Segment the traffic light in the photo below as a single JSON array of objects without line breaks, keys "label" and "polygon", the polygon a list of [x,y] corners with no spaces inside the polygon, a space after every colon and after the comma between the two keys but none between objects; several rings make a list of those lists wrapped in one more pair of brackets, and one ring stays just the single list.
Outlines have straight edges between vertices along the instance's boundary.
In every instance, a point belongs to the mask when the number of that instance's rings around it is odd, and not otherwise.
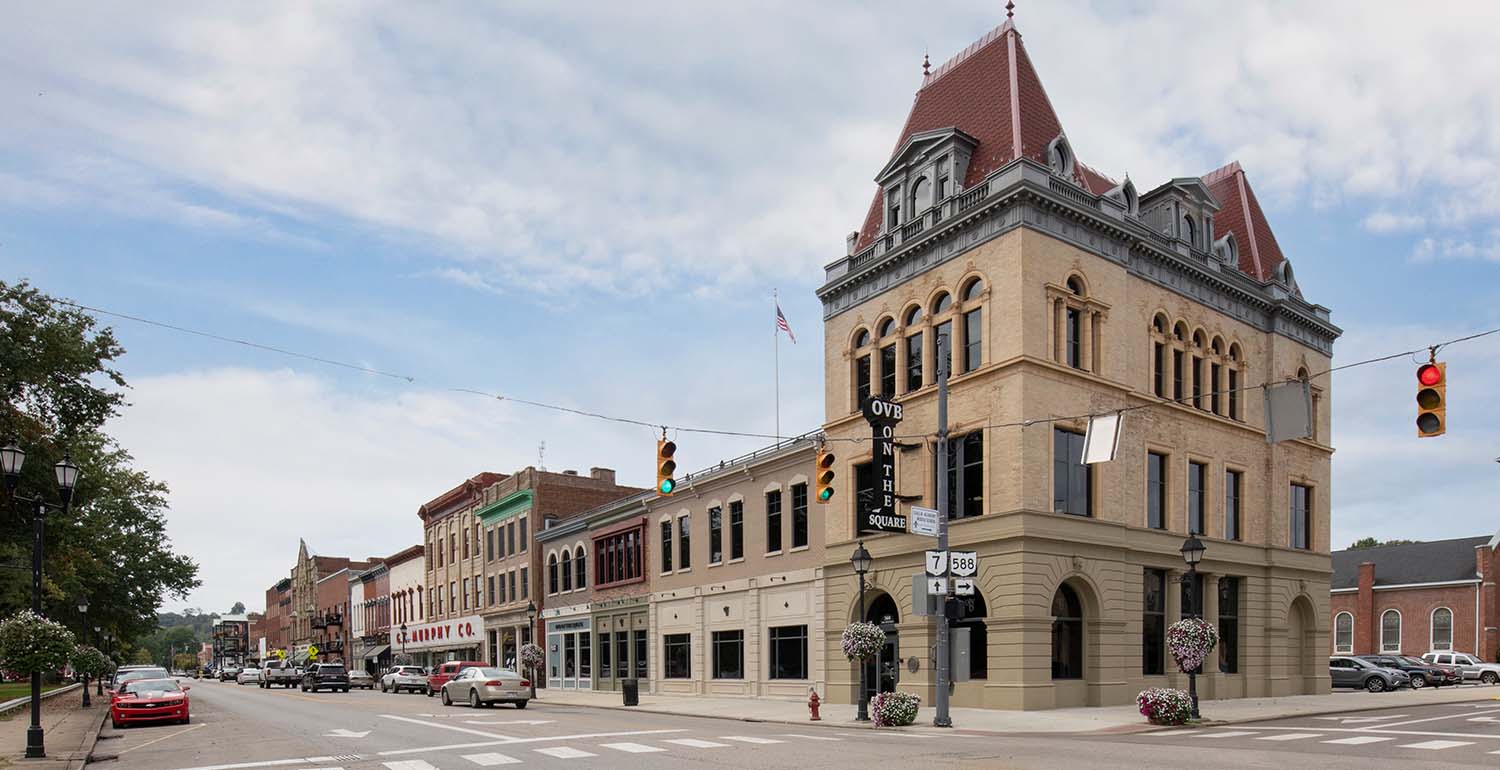
[{"label": "traffic light", "polygon": [[1446,431],[1446,363],[1432,361],[1419,367],[1417,371],[1418,389],[1416,400],[1419,408],[1416,420],[1418,437],[1433,437],[1443,435]]},{"label": "traffic light", "polygon": [[675,482],[674,475],[676,464],[673,458],[677,447],[674,442],[664,438],[658,441],[657,457],[656,461],[657,469],[657,483],[656,490],[660,496],[671,496],[675,489]]},{"label": "traffic light", "polygon": [[826,504],[834,494],[834,489],[832,485],[835,474],[833,467],[835,460],[835,455],[821,447],[817,450],[816,461],[816,501],[821,504]]}]

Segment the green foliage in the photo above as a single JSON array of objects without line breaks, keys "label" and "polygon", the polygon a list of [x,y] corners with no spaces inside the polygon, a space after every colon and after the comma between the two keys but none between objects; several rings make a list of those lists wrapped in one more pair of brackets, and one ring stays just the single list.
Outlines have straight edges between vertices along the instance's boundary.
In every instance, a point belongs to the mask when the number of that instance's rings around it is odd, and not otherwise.
[{"label": "green foliage", "polygon": [[73,654],[76,644],[73,633],[57,622],[37,615],[29,610],[24,610],[0,622],[0,668],[24,673],[56,671],[66,665]]},{"label": "green foliage", "polygon": [[131,664],[138,665],[149,665],[156,662],[149,650],[142,648],[138,648],[134,652],[131,658]]},{"label": "green foliage", "polygon": [[94,647],[86,645],[76,645],[71,661],[72,668],[77,672],[86,674],[92,677],[97,677],[109,669],[109,663],[104,654]]},{"label": "green foliage", "polygon": [[[51,466],[67,452],[82,471],[67,514],[48,512],[45,523],[44,613],[78,629],[100,627],[124,642],[155,630],[157,609],[168,596],[183,596],[199,584],[195,563],[172,551],[165,524],[167,487],[131,467],[132,457],[102,430],[106,421],[123,407],[125,381],[112,364],[124,352],[109,328],[97,328],[92,316],[60,304],[23,282],[14,286],[0,281],[0,437],[16,437],[27,454],[17,493],[60,503]],[[0,505],[0,563],[28,564],[31,556],[31,512]],[[0,570],[0,618],[30,605],[30,570]],[[86,593],[91,601],[86,623],[76,610],[77,599]]]},{"label": "green foliage", "polygon": [[1349,547],[1350,550],[1366,549],[1391,545],[1400,545],[1417,543],[1422,541],[1409,540],[1407,539],[1395,539],[1383,541],[1378,540],[1372,537],[1366,537],[1352,543]]},{"label": "green foliage", "polygon": [[242,602],[235,602],[229,612],[232,615],[242,615],[246,613],[246,605]]},{"label": "green foliage", "polygon": [[199,663],[197,656],[190,653],[179,653],[172,658],[172,669],[190,671],[198,667]]}]

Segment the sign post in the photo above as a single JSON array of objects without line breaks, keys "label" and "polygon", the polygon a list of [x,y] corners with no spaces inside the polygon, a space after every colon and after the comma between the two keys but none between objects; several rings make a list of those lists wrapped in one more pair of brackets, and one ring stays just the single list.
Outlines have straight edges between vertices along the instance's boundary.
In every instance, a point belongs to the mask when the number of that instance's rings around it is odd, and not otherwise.
[{"label": "sign post", "polygon": [[[948,338],[939,335],[936,346],[937,362],[937,466],[937,503],[938,517],[937,550],[946,552],[949,546],[948,535],[948,511],[950,492],[948,484],[948,380],[952,354]],[[936,712],[933,724],[938,727],[953,727],[949,711],[950,659],[949,621],[945,610],[936,615],[936,641],[937,663],[935,697]],[[939,606],[946,608],[949,586],[945,585],[939,599]]]},{"label": "sign post", "polygon": [[871,426],[873,446],[872,466],[875,488],[869,499],[860,501],[863,507],[858,518],[858,534],[873,532],[908,532],[908,517],[899,513],[896,506],[894,427],[902,420],[903,406],[882,396],[872,396],[862,404],[862,413]]}]

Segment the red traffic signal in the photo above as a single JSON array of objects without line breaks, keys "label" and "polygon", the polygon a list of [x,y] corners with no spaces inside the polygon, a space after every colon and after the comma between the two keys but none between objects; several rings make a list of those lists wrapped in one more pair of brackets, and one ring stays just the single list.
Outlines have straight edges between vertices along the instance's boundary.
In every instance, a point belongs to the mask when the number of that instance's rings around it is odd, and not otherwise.
[{"label": "red traffic signal", "polygon": [[1419,437],[1433,437],[1443,435],[1446,431],[1446,364],[1434,361],[1420,366],[1416,373],[1419,389],[1416,395],[1416,401],[1419,407],[1416,422]]}]

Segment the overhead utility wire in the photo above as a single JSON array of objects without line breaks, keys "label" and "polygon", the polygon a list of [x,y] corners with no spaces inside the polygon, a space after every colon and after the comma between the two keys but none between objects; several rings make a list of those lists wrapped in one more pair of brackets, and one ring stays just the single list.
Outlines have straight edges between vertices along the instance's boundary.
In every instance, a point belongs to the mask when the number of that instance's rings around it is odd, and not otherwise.
[{"label": "overhead utility wire", "polygon": [[[264,344],[54,298],[51,302],[87,312],[124,319],[183,333],[230,343],[310,361],[417,384],[417,377],[302,353]],[[617,416],[576,408],[519,398],[471,388],[438,386],[441,390],[474,395],[570,414],[624,424],[689,433],[780,440],[786,437],[762,433],[681,426]],[[1075,421],[1173,404],[1184,405],[1192,396],[1179,398],[1151,400],[1140,404],[1076,415],[1035,418],[972,426],[979,429],[1015,427],[1029,427],[1033,425]],[[1306,375],[1308,380],[1336,372],[1427,352],[1433,356],[1444,347],[1500,333],[1500,327],[1444,341],[1432,345],[1341,365]],[[1275,385],[1297,381],[1296,376],[1263,382],[1230,390],[1201,393],[1196,398],[1202,398],[1261,390]],[[824,437],[825,440],[861,443],[868,439]],[[895,435],[893,438],[927,438],[929,433]]]}]

